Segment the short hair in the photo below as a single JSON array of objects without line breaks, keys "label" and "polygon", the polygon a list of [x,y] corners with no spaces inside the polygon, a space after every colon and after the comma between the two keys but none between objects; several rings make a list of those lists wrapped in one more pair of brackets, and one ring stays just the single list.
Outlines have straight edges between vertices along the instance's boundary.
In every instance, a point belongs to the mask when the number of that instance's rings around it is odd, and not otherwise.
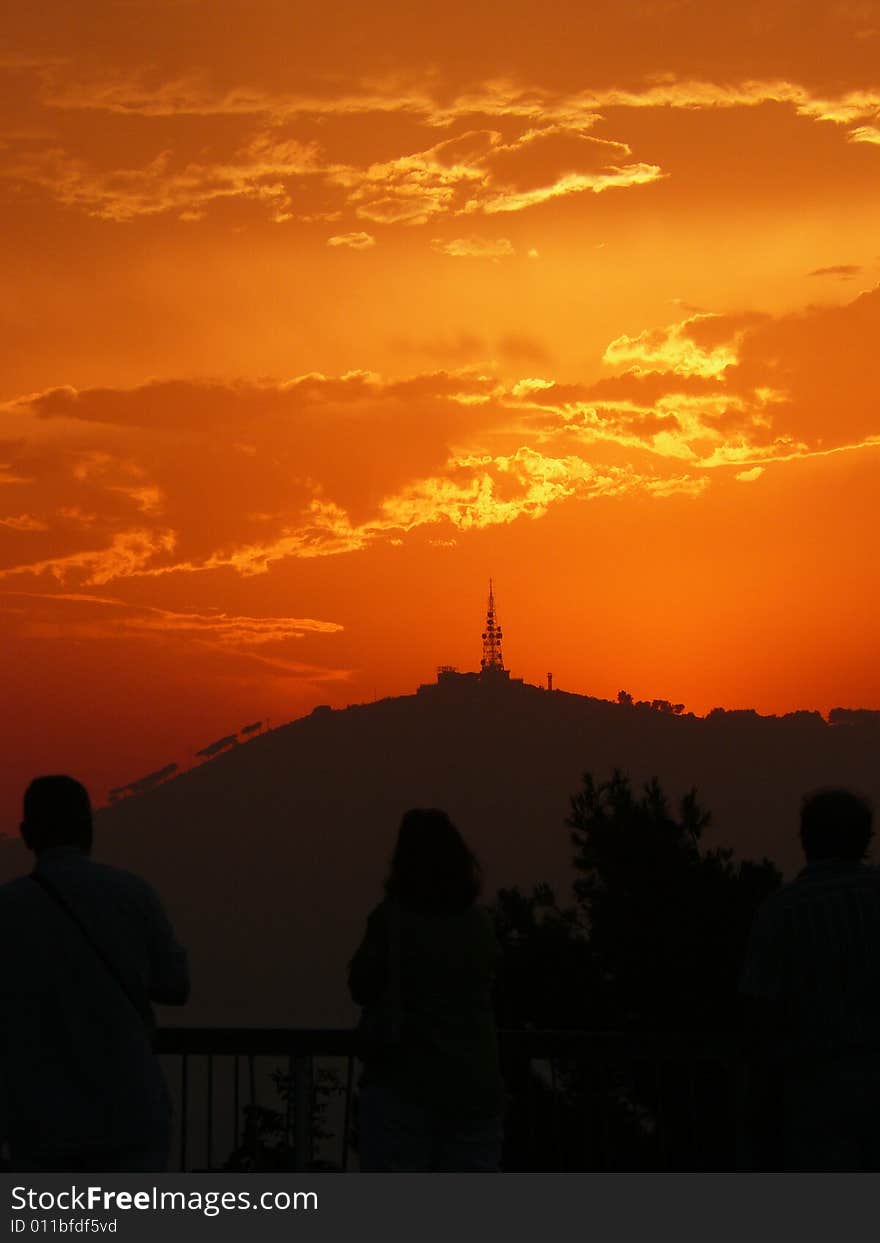
[{"label": "short hair", "polygon": [[62,846],[73,846],[88,851],[92,843],[92,810],[88,792],[81,783],[66,775],[48,775],[35,778],[29,785],[24,795],[22,833],[27,845],[37,853],[46,848]]},{"label": "short hair", "polygon": [[473,905],[481,891],[482,875],[478,861],[445,811],[433,808],[416,808],[408,811],[403,815],[385,889],[387,897],[397,900],[406,909],[436,914],[464,911]]},{"label": "short hair", "polygon": [[807,860],[836,859],[860,860],[866,855],[872,835],[872,807],[867,799],[843,788],[826,788],[807,794],[802,801],[800,821],[800,836]]}]

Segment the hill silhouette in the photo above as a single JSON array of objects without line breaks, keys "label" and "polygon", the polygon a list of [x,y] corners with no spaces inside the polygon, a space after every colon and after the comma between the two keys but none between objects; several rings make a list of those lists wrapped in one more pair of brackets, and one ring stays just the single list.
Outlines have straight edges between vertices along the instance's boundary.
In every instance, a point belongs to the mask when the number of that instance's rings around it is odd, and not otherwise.
[{"label": "hill silhouette", "polygon": [[[704,718],[656,707],[611,702],[505,681],[458,674],[416,694],[335,710],[324,707],[236,746],[186,773],[98,812],[95,853],[103,860],[130,868],[152,881],[161,893],[192,959],[193,999],[184,1016],[186,1023],[332,1025],[355,1018],[345,992],[345,967],[379,892],[400,816],[410,805],[447,808],[485,865],[488,900],[498,888],[548,881],[564,896],[572,882],[566,815],[585,769],[602,779],[620,767],[638,784],[655,775],[671,790],[698,789],[700,801],[713,811],[712,845],[729,845],[740,855],[772,858],[789,874],[799,863],[795,819],[804,790],[830,783],[854,786],[876,800],[880,794],[877,714],[846,713],[833,725],[814,712],[775,717],[717,710]],[[8,840],[0,852],[0,880],[30,867],[22,848]]]}]

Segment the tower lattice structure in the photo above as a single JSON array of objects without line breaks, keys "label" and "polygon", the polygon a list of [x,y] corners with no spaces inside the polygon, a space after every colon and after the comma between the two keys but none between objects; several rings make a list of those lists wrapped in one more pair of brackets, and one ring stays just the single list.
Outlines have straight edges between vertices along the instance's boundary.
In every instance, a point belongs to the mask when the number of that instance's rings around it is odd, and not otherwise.
[{"label": "tower lattice structure", "polygon": [[489,593],[485,629],[482,635],[482,653],[481,668],[483,672],[490,670],[499,672],[504,671],[502,648],[503,633],[496,616],[493,583],[490,577],[489,584]]}]

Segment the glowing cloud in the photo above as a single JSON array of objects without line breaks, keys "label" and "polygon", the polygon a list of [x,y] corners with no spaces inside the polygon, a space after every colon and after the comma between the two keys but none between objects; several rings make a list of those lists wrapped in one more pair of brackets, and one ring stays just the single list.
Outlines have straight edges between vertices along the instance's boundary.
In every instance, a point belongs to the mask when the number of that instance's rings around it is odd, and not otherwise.
[{"label": "glowing cloud", "polygon": [[480,211],[490,214],[521,211],[557,198],[589,191],[597,195],[609,189],[644,185],[659,179],[664,175],[658,166],[643,163],[612,169],[606,173],[588,174],[573,173],[562,176],[555,183],[524,191],[501,191],[484,201],[472,200],[465,207],[464,211]]},{"label": "glowing cloud", "polygon": [[453,257],[474,258],[485,258],[496,260],[515,254],[515,249],[510,239],[502,238],[491,240],[472,236],[447,240],[433,238],[431,245],[434,250]]},{"label": "glowing cloud", "polygon": [[10,515],[4,518],[0,518],[0,525],[16,531],[25,532],[41,532],[49,529],[46,522],[29,514],[21,514],[19,515]]},{"label": "glowing cloud", "polygon": [[373,248],[376,244],[376,237],[366,232],[361,231],[332,236],[327,239],[327,246],[338,248],[347,248],[355,250],[363,250]]},{"label": "glowing cloud", "polygon": [[690,327],[700,321],[712,318],[708,316],[696,316],[681,323],[664,328],[646,330],[634,337],[623,335],[611,342],[606,349],[603,358],[609,365],[628,365],[640,370],[648,369],[673,372],[678,375],[717,378],[738,361],[734,344],[727,342],[708,348],[702,346],[691,336]]},{"label": "glowing cloud", "polygon": [[22,574],[40,575],[47,574],[62,582],[78,574],[85,585],[100,586],[119,578],[134,575],[158,553],[172,551],[176,541],[175,532],[168,531],[159,533],[143,529],[121,532],[114,537],[109,547],[79,552],[0,570],[0,579]]}]

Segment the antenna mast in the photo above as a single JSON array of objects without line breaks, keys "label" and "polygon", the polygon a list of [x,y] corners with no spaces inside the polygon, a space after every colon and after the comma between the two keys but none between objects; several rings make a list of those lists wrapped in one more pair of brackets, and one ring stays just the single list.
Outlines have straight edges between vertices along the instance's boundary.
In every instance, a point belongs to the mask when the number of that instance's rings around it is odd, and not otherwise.
[{"label": "antenna mast", "polygon": [[489,581],[489,594],[485,629],[482,635],[482,654],[481,668],[484,672],[488,670],[499,671],[504,671],[502,651],[502,629],[496,619],[494,595],[492,577]]}]

